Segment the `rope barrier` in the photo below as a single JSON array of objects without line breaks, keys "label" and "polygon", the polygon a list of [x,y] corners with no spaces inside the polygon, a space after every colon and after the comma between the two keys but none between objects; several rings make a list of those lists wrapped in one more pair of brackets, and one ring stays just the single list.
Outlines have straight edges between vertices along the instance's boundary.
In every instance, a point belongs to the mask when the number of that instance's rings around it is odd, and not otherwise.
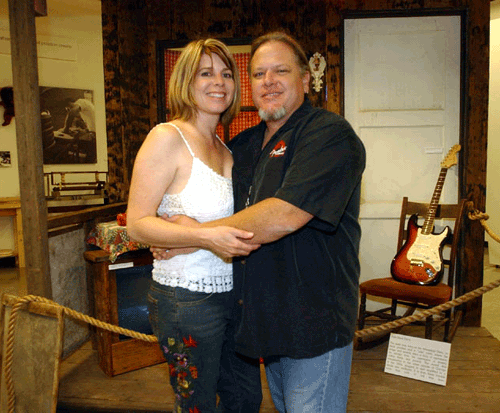
[{"label": "rope barrier", "polygon": [[[153,335],[148,335],[107,323],[81,313],[61,305],[53,301],[43,297],[32,295],[17,298],[11,310],[6,343],[5,362],[5,374],[6,388],[8,400],[8,413],[14,413],[15,397],[14,386],[12,378],[12,369],[14,346],[14,332],[17,312],[24,306],[32,302],[37,302],[51,305],[58,308],[62,308],[62,313],[72,318],[102,329],[148,342],[158,342],[157,337]],[[500,279],[499,279],[485,286],[478,288],[459,297],[435,307],[417,313],[406,317],[377,326],[366,328],[355,332],[355,337],[365,337],[372,334],[394,329],[426,318],[432,315],[435,315],[474,299],[500,286]],[[493,233],[485,222],[490,216],[477,210],[472,209],[468,214],[470,221],[479,220],[481,224],[492,238],[500,243],[500,237]]]},{"label": "rope barrier", "polygon": [[479,288],[463,295],[457,298],[437,306],[397,320],[354,332],[356,337],[364,337],[376,333],[378,333],[406,325],[418,321],[460,305],[466,302],[476,298],[500,286],[500,279],[498,279],[485,286]]}]

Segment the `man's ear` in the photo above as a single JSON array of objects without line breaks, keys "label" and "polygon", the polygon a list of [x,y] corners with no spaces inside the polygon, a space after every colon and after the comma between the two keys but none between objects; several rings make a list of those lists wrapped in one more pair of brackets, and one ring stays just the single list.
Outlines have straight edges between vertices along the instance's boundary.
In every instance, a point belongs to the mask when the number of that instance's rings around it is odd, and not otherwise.
[{"label": "man's ear", "polygon": [[309,91],[311,75],[309,71],[306,71],[306,72],[303,77],[302,80],[303,81],[304,93],[309,93]]}]

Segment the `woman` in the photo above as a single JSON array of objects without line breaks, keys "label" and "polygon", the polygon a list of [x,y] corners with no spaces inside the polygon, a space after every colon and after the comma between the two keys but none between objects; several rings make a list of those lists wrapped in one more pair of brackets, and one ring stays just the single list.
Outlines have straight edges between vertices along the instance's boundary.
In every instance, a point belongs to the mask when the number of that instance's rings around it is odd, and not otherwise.
[{"label": "woman", "polygon": [[195,252],[180,254],[168,260],[155,260],[151,288],[148,295],[151,324],[170,367],[171,383],[176,395],[176,412],[215,412],[217,387],[221,357],[225,356],[224,346],[227,342],[226,334],[232,306],[232,267],[230,258],[239,255],[247,255],[259,246],[244,243],[254,235],[236,228],[222,227],[207,229],[186,227],[161,219],[162,215],[185,215],[202,222],[224,217],[233,214],[233,202],[231,172],[233,162],[231,153],[215,133],[218,122],[229,124],[239,110],[240,88],[237,67],[226,46],[215,39],[192,41],[182,52],[174,68],[169,85],[169,104],[173,121],[158,125],[151,130],[139,151],[134,166],[127,213],[127,229],[131,238],[140,242],[165,248],[197,248]]}]

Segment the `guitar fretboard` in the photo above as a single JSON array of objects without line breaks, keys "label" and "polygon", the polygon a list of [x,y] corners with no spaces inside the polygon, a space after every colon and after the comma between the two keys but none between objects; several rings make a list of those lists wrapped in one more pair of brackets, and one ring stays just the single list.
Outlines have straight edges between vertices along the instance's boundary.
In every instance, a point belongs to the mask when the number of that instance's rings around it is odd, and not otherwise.
[{"label": "guitar fretboard", "polygon": [[424,223],[422,226],[422,234],[426,235],[431,234],[434,224],[436,214],[442,190],[446,176],[448,168],[441,168],[441,169],[436,185],[425,219]]}]

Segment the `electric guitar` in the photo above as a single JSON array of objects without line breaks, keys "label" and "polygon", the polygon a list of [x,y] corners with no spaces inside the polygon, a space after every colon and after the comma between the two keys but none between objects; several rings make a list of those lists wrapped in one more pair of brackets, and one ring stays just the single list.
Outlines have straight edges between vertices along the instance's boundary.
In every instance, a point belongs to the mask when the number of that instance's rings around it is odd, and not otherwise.
[{"label": "electric guitar", "polygon": [[423,225],[420,227],[417,223],[418,218],[417,214],[412,215],[408,222],[406,241],[391,263],[391,274],[395,280],[409,284],[432,285],[439,283],[443,275],[444,269],[442,255],[442,250],[444,242],[450,231],[450,227],[446,227],[440,234],[433,234],[435,217],[447,171],[452,166],[458,163],[457,154],[460,150],[461,146],[457,144],[452,147],[445,158],[441,163],[441,170],[438,179]]}]

